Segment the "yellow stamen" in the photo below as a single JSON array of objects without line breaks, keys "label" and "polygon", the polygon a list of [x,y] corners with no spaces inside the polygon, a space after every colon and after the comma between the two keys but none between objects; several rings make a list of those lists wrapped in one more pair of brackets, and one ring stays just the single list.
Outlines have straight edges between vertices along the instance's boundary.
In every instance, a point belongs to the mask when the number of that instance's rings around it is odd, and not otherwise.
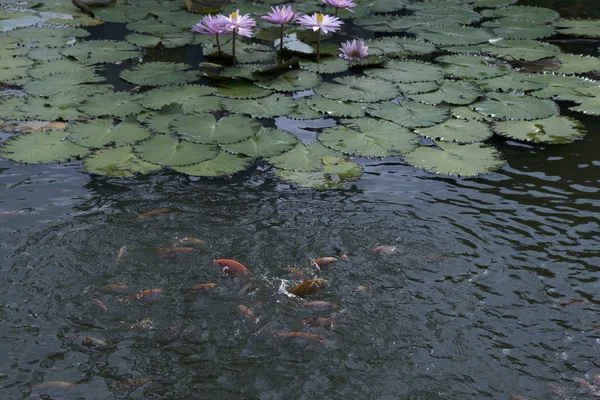
[{"label": "yellow stamen", "polygon": [[238,16],[237,12],[232,12],[231,15],[231,19],[237,19],[238,17]]},{"label": "yellow stamen", "polygon": [[322,24],[323,23],[324,15],[320,13],[317,13],[316,18],[316,20],[318,24]]}]

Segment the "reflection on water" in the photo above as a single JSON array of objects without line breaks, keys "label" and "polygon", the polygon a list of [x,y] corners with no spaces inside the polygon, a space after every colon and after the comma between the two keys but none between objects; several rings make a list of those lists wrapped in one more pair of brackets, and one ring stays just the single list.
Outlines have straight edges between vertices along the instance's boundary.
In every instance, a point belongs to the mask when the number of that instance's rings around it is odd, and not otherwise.
[{"label": "reflection on water", "polygon": [[[126,182],[91,178],[75,165],[21,166],[0,159],[0,211],[0,230],[1,328],[0,392],[3,399],[48,393],[59,398],[193,398],[201,392],[205,398],[390,398],[425,399],[506,398],[514,393],[538,400],[563,390],[565,398],[590,398],[592,389],[573,379],[591,382],[600,371],[596,355],[600,341],[597,279],[600,262],[598,159],[598,132],[590,132],[583,141],[571,145],[545,148],[512,143],[498,144],[510,163],[503,171],[470,181],[436,177],[390,161],[363,160],[366,176],[347,190],[327,192],[292,189],[278,182],[262,164],[254,172],[227,180],[193,180],[168,174]],[[288,296],[283,289],[299,283],[298,272],[314,278],[310,258],[349,255],[317,275],[330,281],[328,286],[305,300]],[[215,258],[230,258],[245,264],[253,275],[249,281],[227,277],[212,263]],[[193,251],[158,255],[155,249],[172,247],[174,238],[193,237],[207,242]],[[300,306],[307,300],[333,301],[340,309],[320,311]],[[34,388],[38,383],[57,381],[75,383],[69,388]],[[321,339],[286,337],[293,331],[309,332]],[[370,251],[377,245],[397,246],[391,254]],[[203,282],[217,285],[206,290],[184,291]],[[155,209],[174,210],[140,219],[139,215]],[[135,296],[153,287],[164,289],[153,296]],[[128,285],[115,290],[105,287],[111,284]],[[332,317],[327,323],[317,323],[319,317]]]}]

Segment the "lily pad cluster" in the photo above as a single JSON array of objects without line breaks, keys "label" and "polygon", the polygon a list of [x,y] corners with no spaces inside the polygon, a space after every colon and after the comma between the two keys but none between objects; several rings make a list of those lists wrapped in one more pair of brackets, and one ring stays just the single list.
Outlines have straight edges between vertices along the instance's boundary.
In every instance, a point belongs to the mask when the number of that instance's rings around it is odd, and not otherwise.
[{"label": "lily pad cluster", "polygon": [[[94,8],[94,19],[74,8],[70,0],[25,0],[17,8],[9,2],[0,2],[0,82],[8,89],[0,93],[0,119],[22,121],[33,120],[69,122],[66,129],[24,133],[10,137],[0,149],[0,156],[22,163],[52,163],[81,158],[87,172],[112,177],[129,177],[168,169],[195,176],[223,177],[248,169],[258,158],[270,163],[281,180],[318,189],[340,187],[363,173],[355,157],[401,157],[406,163],[438,174],[473,177],[503,166],[502,153],[484,142],[496,134],[514,140],[550,145],[568,143],[581,138],[585,133],[581,122],[560,114],[559,104],[577,113],[600,115],[600,83],[586,76],[600,69],[599,58],[563,53],[558,46],[542,41],[555,34],[600,37],[600,20],[566,20],[550,9],[515,5],[512,0],[358,0],[353,14],[340,9],[339,17],[378,36],[365,42],[371,56],[361,62],[347,62],[338,57],[338,42],[353,38],[350,31],[322,37],[320,63],[315,60],[316,34],[298,27],[284,37],[284,64],[279,66],[277,54],[279,31],[258,20],[255,37],[236,44],[237,66],[230,66],[216,50],[215,38],[191,33],[189,28],[201,17],[187,12],[181,2],[153,0],[126,2]],[[91,40],[85,27],[107,22],[126,24],[129,33],[120,40]],[[245,0],[233,0],[222,12],[241,11],[263,16],[275,2],[252,3]],[[170,52],[187,45],[187,51],[202,52],[207,61],[199,66],[169,59]],[[313,140],[304,144],[283,121],[298,120],[312,132]],[[305,13],[326,12],[326,5],[314,0],[293,3],[294,11]],[[228,36],[220,36],[222,50],[230,46]]]}]

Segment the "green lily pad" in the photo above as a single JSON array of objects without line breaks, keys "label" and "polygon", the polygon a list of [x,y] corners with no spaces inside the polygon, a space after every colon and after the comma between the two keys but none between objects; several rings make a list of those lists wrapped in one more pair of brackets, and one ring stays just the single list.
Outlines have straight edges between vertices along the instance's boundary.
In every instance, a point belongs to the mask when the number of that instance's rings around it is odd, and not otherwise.
[{"label": "green lily pad", "polygon": [[73,101],[72,95],[63,93],[59,93],[48,98],[28,96],[24,104],[20,109],[27,119],[47,120],[48,121],[60,120],[67,121],[85,118],[85,115],[79,112],[76,108],[77,103]]},{"label": "green lily pad", "polygon": [[519,0],[476,0],[472,2],[472,6],[475,8],[494,8],[505,7],[513,4],[517,2]]},{"label": "green lily pad", "polygon": [[299,70],[291,70],[274,78],[263,80],[259,80],[255,85],[281,92],[290,92],[309,89],[317,86],[320,82],[320,77],[315,73]]},{"label": "green lily pad", "polygon": [[199,162],[208,160],[213,158],[218,154],[219,150],[216,146],[195,143],[185,140],[181,140],[175,136],[167,135],[156,135],[150,139],[134,146],[135,154],[144,160],[151,163],[169,166],[182,166],[195,164]]},{"label": "green lily pad", "polygon": [[594,71],[600,71],[600,58],[596,57],[575,55],[562,53],[556,57],[563,63],[556,71],[556,72],[564,74],[573,74],[584,73]]},{"label": "green lily pad", "polygon": [[585,134],[585,129],[583,124],[571,118],[563,116],[553,116],[548,118],[529,121],[506,121],[494,123],[494,131],[503,136],[518,140],[536,143],[553,144],[561,144],[570,143],[582,138]]},{"label": "green lily pad", "polygon": [[493,134],[489,124],[473,120],[468,121],[457,119],[450,119],[440,124],[426,128],[422,128],[415,130],[415,133],[422,135],[429,138],[445,142],[470,143],[480,142],[490,138]]},{"label": "green lily pad", "polygon": [[91,70],[85,70],[87,71],[61,73],[49,75],[39,80],[27,83],[24,87],[24,90],[31,95],[46,96],[50,96],[62,92],[67,92],[73,90],[77,91],[80,85],[87,83],[92,83],[104,81],[104,77],[97,75]]},{"label": "green lily pad", "polygon": [[187,166],[183,166],[173,167],[174,170],[189,175],[195,176],[214,177],[232,175],[247,169],[252,164],[253,158],[240,155],[236,155],[225,151],[220,151],[216,157],[202,162]]},{"label": "green lily pad", "polygon": [[577,36],[594,37],[600,37],[600,19],[560,19],[553,24],[559,29],[558,33],[560,34]]},{"label": "green lily pad", "polygon": [[436,107],[409,100],[405,100],[397,103],[393,102],[386,102],[370,105],[367,111],[369,115],[390,121],[407,128],[423,127],[432,126],[448,119],[450,114],[448,110],[440,107]]},{"label": "green lily pad", "polygon": [[138,114],[138,121],[145,124],[149,128],[154,131],[160,133],[171,133],[172,131],[171,125],[175,120],[183,115],[182,107],[178,104],[171,104],[163,107],[159,110],[155,112],[149,113],[144,116],[142,114]]},{"label": "green lily pad", "polygon": [[94,18],[105,22],[122,23],[128,22],[129,20],[126,13],[129,9],[129,6],[118,4],[113,4],[109,7],[98,7],[94,8]]},{"label": "green lily pad", "polygon": [[554,26],[541,24],[524,19],[516,18],[502,18],[486,22],[481,25],[491,29],[496,36],[506,39],[538,39],[551,36],[554,32]]},{"label": "green lily pad", "polygon": [[349,67],[349,63],[346,61],[337,57],[335,58],[326,58],[321,60],[321,63],[302,61],[300,62],[300,66],[308,71],[320,74],[329,74],[338,73],[346,71]]},{"label": "green lily pad", "polygon": [[482,114],[490,116],[502,120],[508,120],[512,119],[519,120],[529,120],[549,117],[558,113],[558,108],[555,102],[548,100],[538,99],[534,97],[515,94],[489,93],[486,99],[470,105],[472,109]]},{"label": "green lily pad", "polygon": [[529,79],[529,76],[516,72],[512,72],[502,76],[475,81],[478,86],[486,91],[501,91],[505,92],[514,91],[529,91],[542,89],[548,85],[545,83]]},{"label": "green lily pad", "polygon": [[89,172],[95,174],[118,178],[128,178],[136,176],[138,174],[148,174],[159,170],[163,168],[162,166],[144,161],[134,154],[131,146],[125,146],[121,147],[101,149],[94,152],[83,160],[83,166]]},{"label": "green lily pad", "polygon": [[421,55],[433,53],[436,49],[436,46],[428,42],[422,40],[410,38],[390,37],[382,37],[384,38],[373,39],[365,41],[365,45],[367,45],[369,49],[369,54],[378,55],[385,55],[397,57],[400,56],[408,56]]},{"label": "green lily pad", "polygon": [[150,48],[158,47],[159,45],[165,48],[178,48],[193,43],[196,37],[190,32],[182,32],[180,33],[157,36],[134,33],[130,34],[125,37],[126,41],[136,46]]},{"label": "green lily pad", "polygon": [[[321,96],[312,96],[306,100],[306,104],[313,110],[326,115],[336,117],[365,117],[365,104],[363,103],[352,102],[328,99]],[[317,118],[322,116],[317,114]]]},{"label": "green lily pad", "polygon": [[82,123],[70,124],[65,131],[70,134],[67,139],[76,144],[87,147],[100,148],[110,144],[117,146],[123,146],[136,143],[137,142],[146,139],[151,135],[149,131],[139,126],[135,117],[125,120],[115,125],[112,119],[97,119]]},{"label": "green lily pad", "polygon": [[323,115],[309,107],[303,98],[296,100],[296,107],[294,111],[285,117],[298,120],[303,120],[318,119],[323,117]]},{"label": "green lily pad", "polygon": [[39,47],[37,48],[33,48],[28,51],[26,57],[34,61],[39,61],[41,62],[61,59],[63,56],[60,52],[63,48],[53,48]]},{"label": "green lily pad", "polygon": [[143,110],[143,108],[138,101],[140,97],[137,95],[132,95],[125,92],[115,92],[91,97],[85,100],[78,108],[81,111],[93,116],[105,116],[124,117],[132,114],[136,114]]},{"label": "green lily pad", "polygon": [[540,98],[550,98],[560,100],[569,100],[581,103],[581,102],[597,95],[597,93],[587,93],[588,91],[593,90],[598,86],[596,82],[573,76],[565,76],[557,74],[536,74],[527,76],[528,80],[542,84],[546,84],[544,88],[531,92],[531,95]]},{"label": "green lily pad", "polygon": [[397,87],[384,80],[373,78],[358,78],[351,75],[346,77],[336,78],[331,82],[324,83],[315,89],[317,93],[327,98],[347,101],[364,102],[374,102],[393,99],[399,95],[399,91]]},{"label": "green lily pad", "polygon": [[283,170],[276,171],[276,175],[283,180],[302,187],[306,187],[317,190],[321,190],[343,188],[349,180],[356,179],[362,175],[362,169],[357,163],[350,161],[342,157],[331,156],[322,157],[323,168],[323,172],[306,172]]},{"label": "green lily pad", "polygon": [[80,28],[65,28],[43,27],[37,26],[20,29],[17,29],[7,33],[8,37],[12,38],[22,46],[33,46],[42,48],[53,47],[60,47],[66,45],[71,39],[75,37],[79,38],[89,36],[89,32]]},{"label": "green lily pad", "polygon": [[461,105],[466,105],[475,101],[483,92],[483,91],[471,83],[464,81],[456,81],[444,80],[442,86],[437,90],[433,92],[411,95],[409,97],[417,101],[423,102],[427,104],[439,104],[443,102],[450,104]]},{"label": "green lily pad", "polygon": [[510,72],[511,68],[507,65],[499,67],[494,66],[491,64],[495,61],[488,57],[472,55],[447,55],[436,58],[436,61],[443,63],[446,74],[452,77],[462,79],[479,79],[490,78],[507,74]]},{"label": "green lily pad", "polygon": [[387,121],[377,120],[370,118],[342,120],[342,125],[324,129],[323,133],[318,135],[318,140],[326,146],[344,153],[366,157],[385,157],[407,153],[415,149],[418,145],[419,141],[419,137],[407,129],[393,123]]},{"label": "green lily pad", "polygon": [[439,148],[424,146],[418,148],[405,156],[405,161],[411,165],[425,170],[432,173],[452,176],[473,177],[501,168],[505,163],[500,153],[492,147],[480,143],[466,144],[463,145],[449,142],[440,142],[436,143]]},{"label": "green lily pad", "polygon": [[83,65],[80,63],[75,62],[69,59],[59,59],[35,65],[27,71],[28,75],[34,78],[39,79],[46,77],[47,75],[51,75],[59,73],[71,73],[73,74],[82,73],[86,74],[90,72],[94,73],[94,68],[88,65]]},{"label": "green lily pad", "polygon": [[429,81],[425,82],[400,83],[397,84],[402,94],[406,96],[413,94],[429,93],[437,90],[442,86],[443,81]]},{"label": "green lily pad", "polygon": [[495,40],[490,42],[490,44],[482,46],[482,50],[487,53],[497,56],[505,57],[509,59],[516,59],[528,61],[532,61],[558,55],[561,51],[558,46],[547,43],[540,42],[532,40]]},{"label": "green lily pad", "polygon": [[228,144],[245,140],[252,137],[262,126],[259,122],[249,117],[238,115],[231,115],[216,121],[213,115],[208,113],[204,114],[190,115],[183,116],[172,122],[171,129],[184,139],[197,143],[212,144]]},{"label": "green lily pad", "polygon": [[238,142],[229,144],[221,145],[223,149],[235,154],[240,153],[254,158],[261,157],[270,157],[278,155],[293,148],[298,143],[298,139],[293,135],[287,132],[278,129],[261,127],[253,136],[245,140]]},{"label": "green lily pad", "polygon": [[141,54],[137,47],[129,43],[123,41],[107,40],[96,40],[92,41],[84,41],[78,42],[72,46],[66,48],[61,51],[63,55],[74,58],[80,62],[87,64],[106,63],[111,63],[139,57]]},{"label": "green lily pad", "polygon": [[157,110],[168,104],[177,104],[181,105],[183,113],[187,114],[192,113],[198,113],[215,111],[220,109],[220,99],[210,95],[217,91],[216,89],[208,86],[196,85],[184,85],[182,86],[170,86],[157,88],[145,93],[140,101],[143,106],[150,109]]},{"label": "green lily pad", "polygon": [[580,113],[592,115],[600,115],[600,96],[599,95],[591,97],[583,98],[578,100],[581,104],[577,106],[572,107],[568,108],[572,111],[580,112]]},{"label": "green lily pad", "polygon": [[182,30],[174,26],[161,23],[159,20],[153,17],[149,18],[143,19],[138,21],[132,22],[126,25],[127,29],[134,32],[154,35],[158,36],[172,34],[177,34]]},{"label": "green lily pad", "polygon": [[322,157],[329,156],[337,156],[340,154],[316,142],[306,146],[302,143],[298,143],[294,148],[279,155],[271,157],[267,160],[277,168],[287,170],[304,172],[323,171],[324,165],[323,167]]},{"label": "green lily pad", "polygon": [[270,118],[278,116],[283,116],[293,112],[296,107],[294,100],[290,97],[275,94],[266,97],[255,99],[224,99],[222,103],[223,107],[233,113],[240,113],[247,114],[255,118]]},{"label": "green lily pad", "polygon": [[520,19],[529,21],[533,24],[541,24],[551,22],[559,18],[559,14],[555,11],[548,8],[521,6],[512,6],[508,7],[504,7],[486,10],[482,11],[482,15],[487,18],[500,18],[504,17],[513,18],[517,17]]},{"label": "green lily pad", "polygon": [[162,86],[183,84],[195,81],[200,77],[198,71],[188,71],[189,65],[182,63],[154,62],[148,62],[133,67],[127,70],[122,71],[120,75],[121,79],[134,84],[144,86]]},{"label": "green lily pad", "polygon": [[5,56],[0,55],[0,82],[10,82],[20,78],[26,77],[28,69],[33,63],[32,61],[27,58],[23,57],[19,57]]},{"label": "green lily pad", "polygon": [[13,136],[6,140],[0,150],[0,157],[6,158],[20,163],[39,164],[54,163],[67,161],[71,159],[82,157],[90,151],[86,148],[64,140],[67,135],[64,131],[49,131],[47,132],[34,132]]},{"label": "green lily pad", "polygon": [[493,37],[489,32],[484,29],[464,26],[452,25],[446,25],[442,26],[423,26],[415,32],[418,38],[432,42],[439,45],[468,45],[472,44],[485,43]]},{"label": "green lily pad", "polygon": [[224,97],[236,99],[254,99],[267,96],[274,92],[271,90],[258,87],[250,82],[243,80],[234,80],[226,82],[220,84],[217,89],[217,95]]},{"label": "green lily pad", "polygon": [[435,81],[444,77],[444,70],[438,66],[426,63],[415,61],[396,61],[395,60],[387,63],[384,68],[370,69],[363,71],[367,75],[395,82],[409,83],[414,82]]}]

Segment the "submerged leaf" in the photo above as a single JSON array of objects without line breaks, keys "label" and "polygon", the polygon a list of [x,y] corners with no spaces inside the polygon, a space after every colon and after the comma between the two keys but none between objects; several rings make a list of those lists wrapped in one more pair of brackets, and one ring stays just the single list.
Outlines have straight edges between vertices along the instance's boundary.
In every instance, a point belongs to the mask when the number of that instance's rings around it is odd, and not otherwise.
[{"label": "submerged leaf", "polygon": [[138,174],[148,174],[162,169],[162,166],[144,161],[135,155],[131,146],[125,146],[121,147],[101,149],[96,151],[83,160],[83,166],[88,172],[100,175],[104,175],[109,177],[124,178],[133,177]]},{"label": "submerged leaf", "polygon": [[40,164],[62,162],[75,158],[79,158],[90,152],[87,148],[79,146],[66,140],[67,133],[58,130],[57,131],[39,132],[34,132],[13,136],[5,141],[3,145],[0,149],[0,157],[6,158],[21,163]]},{"label": "submerged leaf", "polygon": [[529,121],[510,121],[498,122],[494,124],[494,130],[499,134],[513,139],[536,143],[555,144],[562,144],[569,143],[582,138],[585,134],[585,129],[582,123],[566,116],[553,116],[548,118]]}]

